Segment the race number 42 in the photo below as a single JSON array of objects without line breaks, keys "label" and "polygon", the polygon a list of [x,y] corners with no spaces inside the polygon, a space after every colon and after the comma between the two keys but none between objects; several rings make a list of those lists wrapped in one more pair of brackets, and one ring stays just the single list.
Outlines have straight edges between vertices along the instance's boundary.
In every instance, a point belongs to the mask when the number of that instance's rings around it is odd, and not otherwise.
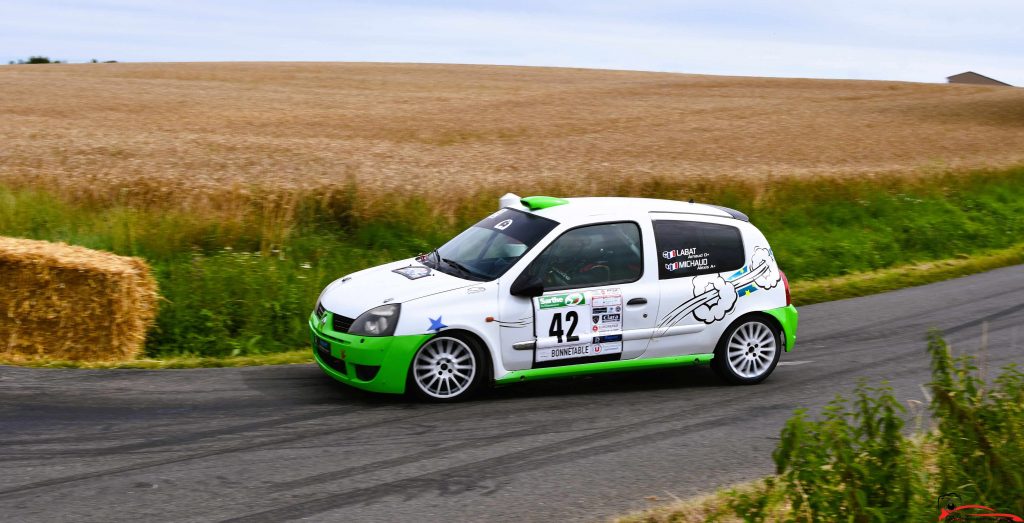
[{"label": "race number 42", "polygon": [[549,335],[557,338],[557,344],[578,342],[580,337],[574,334],[579,322],[578,311],[568,311],[564,313],[564,323],[568,328],[563,330],[563,313],[556,313],[552,316],[552,320],[549,329]]}]

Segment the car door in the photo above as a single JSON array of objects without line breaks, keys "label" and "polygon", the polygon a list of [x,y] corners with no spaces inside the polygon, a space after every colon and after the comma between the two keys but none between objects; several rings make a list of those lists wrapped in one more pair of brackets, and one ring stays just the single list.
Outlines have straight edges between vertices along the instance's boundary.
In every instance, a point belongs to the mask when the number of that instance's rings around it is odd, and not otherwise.
[{"label": "car door", "polygon": [[[657,275],[655,271],[645,270],[644,233],[651,234],[648,226],[644,232],[638,222],[620,221],[587,225],[567,230],[551,243],[524,271],[523,278],[539,277],[544,285],[544,294],[529,301],[533,323],[533,344],[517,346],[530,346],[532,353],[528,369],[637,358],[645,351],[654,325],[658,302]],[[520,365],[527,363],[521,353],[516,355]]]},{"label": "car door", "polygon": [[659,265],[658,276],[660,283],[660,304],[649,353],[651,357],[693,354],[712,353],[719,338],[734,316],[739,297],[736,284],[741,284],[745,258],[741,231],[726,220],[688,220],[677,215],[652,215],[652,222]]}]

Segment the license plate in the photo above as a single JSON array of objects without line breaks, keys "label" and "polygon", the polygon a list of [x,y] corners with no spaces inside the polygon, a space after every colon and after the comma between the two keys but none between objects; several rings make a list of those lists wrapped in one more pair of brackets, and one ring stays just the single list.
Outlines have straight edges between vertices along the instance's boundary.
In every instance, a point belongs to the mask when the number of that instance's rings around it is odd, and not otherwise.
[{"label": "license plate", "polygon": [[319,353],[323,356],[331,356],[331,350],[330,345],[327,341],[317,337],[315,340],[315,347]]}]

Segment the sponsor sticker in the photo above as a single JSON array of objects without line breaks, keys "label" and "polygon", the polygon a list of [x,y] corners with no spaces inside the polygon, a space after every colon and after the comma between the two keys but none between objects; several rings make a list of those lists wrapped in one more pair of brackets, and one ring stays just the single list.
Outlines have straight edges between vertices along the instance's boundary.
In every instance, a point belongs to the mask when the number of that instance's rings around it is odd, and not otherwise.
[{"label": "sponsor sticker", "polygon": [[666,264],[665,265],[666,270],[673,271],[683,268],[688,268],[707,269],[709,266],[709,261],[706,257],[701,259],[678,261]]},{"label": "sponsor sticker", "polygon": [[538,297],[539,309],[546,309],[560,307],[568,307],[582,305],[586,303],[586,299],[582,293],[573,293],[568,294],[545,296]]},{"label": "sponsor sticker", "polygon": [[538,338],[535,353],[535,362],[541,362],[622,353],[622,311],[623,297],[619,288],[590,291],[544,296],[535,299],[535,319]]},{"label": "sponsor sticker", "polygon": [[[705,271],[715,268],[709,262],[710,253],[706,252],[700,252],[694,247],[688,247],[662,251],[662,258],[671,262],[664,264],[664,268],[670,272],[682,269],[694,269],[700,271]],[[679,260],[671,261],[677,258],[681,258]]]},{"label": "sponsor sticker", "polygon": [[623,298],[619,289],[604,289],[606,290],[595,291],[591,297],[592,305],[593,333],[599,333],[621,332],[623,327],[621,314]]},{"label": "sponsor sticker", "polygon": [[392,272],[402,275],[411,280],[413,280],[429,276],[431,275],[431,269],[424,266],[409,266],[393,270]]},{"label": "sponsor sticker", "polygon": [[610,342],[612,343],[592,344],[588,343],[558,346],[541,349],[537,349],[536,354],[536,362],[543,362],[577,358],[589,357],[599,355],[621,353],[622,349],[622,342]]},{"label": "sponsor sticker", "polygon": [[670,260],[676,257],[685,256],[694,256],[697,250],[694,246],[690,248],[685,248],[675,249],[664,251],[663,250],[662,257],[667,260]]}]

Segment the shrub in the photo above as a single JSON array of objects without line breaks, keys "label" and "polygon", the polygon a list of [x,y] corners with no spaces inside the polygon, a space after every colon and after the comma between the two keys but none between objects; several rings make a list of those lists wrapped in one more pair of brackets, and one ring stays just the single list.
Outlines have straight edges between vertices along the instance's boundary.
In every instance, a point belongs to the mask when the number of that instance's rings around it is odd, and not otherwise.
[{"label": "shrub", "polygon": [[851,402],[839,396],[824,409],[820,420],[809,419],[805,410],[798,410],[785,426],[774,456],[779,476],[768,478],[760,488],[729,492],[728,506],[733,514],[751,522],[774,520],[793,522],[844,521],[854,522],[935,521],[935,501],[940,493],[958,492],[962,500],[1016,513],[1024,513],[1024,373],[1010,364],[990,386],[979,375],[971,357],[953,358],[939,332],[930,333],[928,345],[932,368],[931,392],[933,397],[930,407],[936,430],[910,439],[904,435],[904,410],[887,386],[871,387],[861,381]]},{"label": "shrub", "polygon": [[16,62],[10,60],[9,64],[52,64],[50,63],[56,64],[63,63],[59,60],[52,60],[47,57],[43,56],[32,56],[25,60],[20,59]]},{"label": "shrub", "polygon": [[[915,521],[931,509],[921,475],[921,457],[904,434],[903,408],[894,397],[889,387],[871,387],[862,382],[855,391],[853,404],[839,396],[826,407],[821,421],[811,421],[802,408],[787,422],[774,455],[779,478],[768,483],[771,489],[782,489],[792,507],[786,520],[797,522],[828,521]],[[733,505],[747,521],[760,521],[771,498],[766,491],[756,496],[748,496]]]},{"label": "shrub", "polygon": [[945,342],[937,333],[931,333],[929,346],[934,379],[930,385],[933,395],[931,408],[937,423],[938,466],[941,492],[958,491],[965,500],[977,500],[984,504],[1017,513],[1024,513],[1024,374],[1014,365],[1007,366],[991,388],[979,377],[971,356],[952,357]]}]

